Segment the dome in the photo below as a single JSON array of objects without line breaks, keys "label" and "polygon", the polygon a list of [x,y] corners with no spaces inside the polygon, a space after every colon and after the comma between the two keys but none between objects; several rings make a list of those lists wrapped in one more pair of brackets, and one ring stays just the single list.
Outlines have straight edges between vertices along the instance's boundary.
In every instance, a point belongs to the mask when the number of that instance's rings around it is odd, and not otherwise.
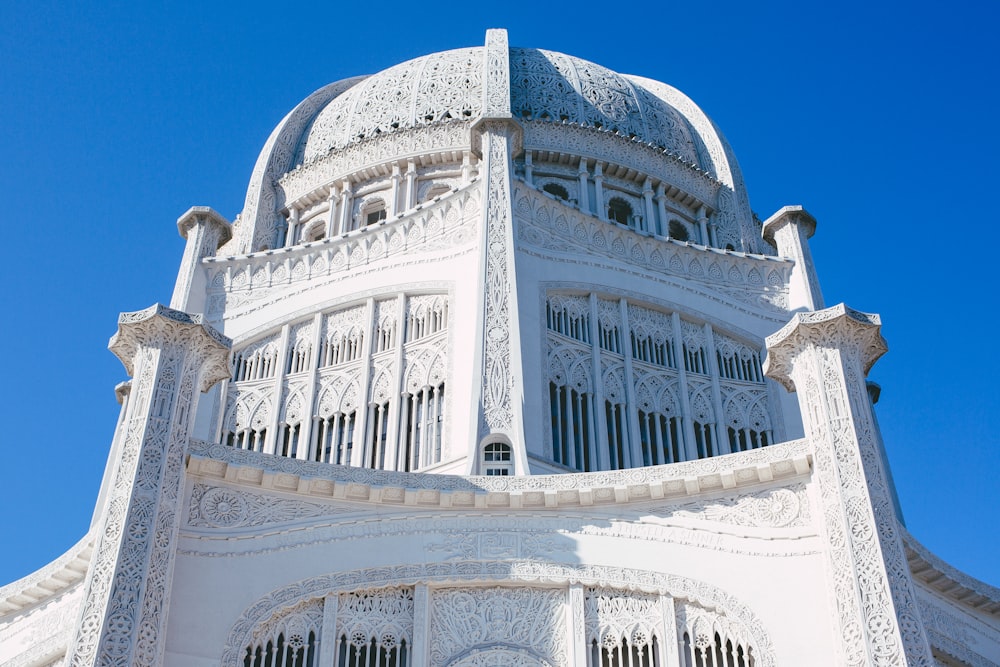
[{"label": "dome", "polygon": [[[645,190],[666,191],[686,212],[692,238],[704,216],[714,232],[701,234],[701,243],[744,252],[767,253],[751,211],[737,162],[726,140],[703,111],[678,90],[655,80],[619,73],[583,59],[548,50],[506,46],[480,46],[438,52],[398,64],[373,75],[341,80],[318,90],[298,105],[275,129],[261,153],[251,180],[244,209],[234,225],[233,238],[221,252],[236,255],[280,246],[291,207],[304,212],[314,203],[327,198],[347,180],[357,186],[374,177],[386,177],[416,161],[418,169],[478,159],[475,127],[487,117],[503,117],[517,124],[519,136],[519,171],[530,170],[533,158],[574,169],[581,165],[633,181],[636,198]],[[492,54],[502,54],[501,78],[487,81],[484,73]]]},{"label": "dome", "polygon": [[[299,138],[294,166],[308,164],[353,143],[397,131],[477,118],[482,112],[483,46],[440,52],[410,60],[366,78],[323,106]],[[510,101],[514,118],[569,123],[609,131],[659,147],[703,169],[708,168],[682,114],[633,79],[586,60],[551,51],[527,48],[510,48]]]}]

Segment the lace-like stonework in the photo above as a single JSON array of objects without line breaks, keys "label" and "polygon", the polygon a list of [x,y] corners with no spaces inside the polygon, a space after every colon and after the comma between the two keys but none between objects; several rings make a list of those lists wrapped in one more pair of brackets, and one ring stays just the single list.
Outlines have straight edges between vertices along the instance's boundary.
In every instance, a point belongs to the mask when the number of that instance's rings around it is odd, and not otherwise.
[{"label": "lace-like stonework", "polygon": [[480,115],[482,108],[482,48],[478,47],[436,53],[399,64],[361,82],[322,108],[304,133],[297,149],[295,164],[307,164],[351,143],[382,134],[454,120],[469,120]]},{"label": "lace-like stonework", "polygon": [[483,649],[493,645],[518,646],[529,650],[537,659],[542,658],[556,665],[568,664],[565,631],[565,591],[528,588],[469,588],[436,592],[432,598],[431,636],[434,640],[431,645],[431,665],[438,667],[461,664],[479,664],[460,661],[464,653],[471,648]]},{"label": "lace-like stonework", "polygon": [[613,132],[667,149],[692,164],[701,165],[689,128],[681,115],[658,97],[620,75],[599,65],[559,53],[537,49],[512,48],[510,52],[511,72],[511,109],[515,117],[557,122],[569,122]]}]

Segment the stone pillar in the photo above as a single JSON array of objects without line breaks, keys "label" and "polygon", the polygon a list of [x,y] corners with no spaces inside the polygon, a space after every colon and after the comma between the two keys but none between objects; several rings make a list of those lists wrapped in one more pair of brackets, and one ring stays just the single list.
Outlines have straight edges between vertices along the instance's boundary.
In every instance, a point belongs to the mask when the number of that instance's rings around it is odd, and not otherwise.
[{"label": "stone pillar", "polygon": [[352,200],[352,189],[350,179],[344,179],[341,185],[341,199],[338,212],[339,223],[336,232],[338,234],[344,234],[354,229],[352,211],[353,207]]},{"label": "stone pillar", "polygon": [[762,230],[763,239],[776,248],[779,255],[793,259],[795,263],[791,273],[789,284],[789,310],[817,310],[825,307],[808,242],[815,232],[816,220],[800,206],[785,206],[763,223]]},{"label": "stone pillar", "polygon": [[204,312],[205,302],[206,276],[200,265],[201,259],[214,255],[220,246],[231,239],[231,224],[210,207],[192,207],[177,220],[178,233],[187,241],[170,304],[170,307],[186,311]]},{"label": "stone pillar", "polygon": [[401,171],[398,163],[393,163],[391,177],[391,191],[389,209],[386,216],[390,219],[394,218],[401,210],[400,203],[401,177]]},{"label": "stone pillar", "polygon": [[657,187],[655,200],[657,205],[658,217],[657,223],[653,231],[657,234],[665,237],[669,236],[669,230],[667,212],[665,203],[667,198],[665,192],[665,185],[661,182]]},{"label": "stone pillar", "polygon": [[595,204],[597,216],[602,220],[607,221],[608,217],[607,204],[604,199],[603,186],[603,170],[601,162],[595,162],[593,179],[595,184]]},{"label": "stone pillar", "polygon": [[651,180],[647,178],[644,183],[643,196],[644,201],[645,223],[643,226],[643,231],[655,234],[657,229],[655,216],[653,199],[654,195],[652,188]]},{"label": "stone pillar", "polygon": [[474,436],[470,440],[477,449],[468,455],[471,461],[478,461],[479,447],[486,437],[501,434],[510,442],[513,451],[515,474],[528,474],[522,411],[523,397],[520,393],[522,371],[520,354],[512,204],[513,157],[521,150],[523,132],[510,113],[509,49],[505,30],[487,30],[484,57],[483,115],[473,128],[473,148],[481,154],[485,196],[483,205],[480,244],[480,277],[482,289],[475,345],[478,349],[473,362],[473,377],[483,378],[472,403],[479,405]]},{"label": "stone pillar", "polygon": [[578,174],[580,191],[579,204],[580,210],[584,213],[588,214],[592,212],[590,204],[588,162],[586,158],[581,158],[579,165]]},{"label": "stone pillar", "polygon": [[166,636],[166,613],[169,603],[184,475],[184,460],[199,394],[229,375],[229,340],[204,324],[202,317],[155,305],[145,310],[119,316],[119,330],[108,345],[132,377],[133,386],[122,426],[120,456],[108,493],[106,508],[98,522],[97,541],[84,584],[83,600],[75,637],[69,647],[67,664],[76,667],[99,665],[162,665]]},{"label": "stone pillar", "polygon": [[699,210],[699,215],[697,221],[699,229],[700,244],[707,246],[711,246],[712,244],[709,236],[708,223],[708,219],[706,215],[704,205]]},{"label": "stone pillar", "polygon": [[767,376],[797,392],[806,436],[812,442],[816,482],[820,492],[823,527],[828,546],[830,598],[838,624],[833,630],[843,651],[832,662],[845,665],[933,665],[930,650],[917,610],[914,587],[905,556],[899,524],[892,505],[890,489],[882,462],[865,376],[875,361],[887,350],[878,316],[854,311],[841,304],[818,312],[798,313],[784,328],[766,339],[768,356],[764,369]]}]

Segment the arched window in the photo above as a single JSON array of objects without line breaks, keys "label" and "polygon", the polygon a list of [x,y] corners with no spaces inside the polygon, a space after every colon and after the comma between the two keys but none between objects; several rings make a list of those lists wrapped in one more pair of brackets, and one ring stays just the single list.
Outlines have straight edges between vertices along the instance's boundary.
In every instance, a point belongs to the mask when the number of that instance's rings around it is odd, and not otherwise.
[{"label": "arched window", "polygon": [[436,197],[442,196],[450,192],[452,188],[447,185],[439,183],[431,186],[427,191],[422,201],[428,201],[432,200]]},{"label": "arched window", "polygon": [[304,229],[302,237],[302,241],[306,243],[322,240],[326,234],[326,224],[324,220],[316,220]]},{"label": "arched window", "polygon": [[569,198],[569,193],[565,187],[557,183],[548,183],[543,186],[542,190],[562,200],[567,201]]},{"label": "arched window", "polygon": [[672,220],[669,222],[668,233],[669,237],[682,241],[688,241],[690,237],[687,228],[680,222],[676,220]]},{"label": "arched window", "polygon": [[618,197],[614,197],[608,202],[607,213],[608,220],[624,225],[628,225],[633,212],[631,207],[628,202]]},{"label": "arched window", "polygon": [[387,213],[385,202],[381,199],[374,199],[365,204],[362,210],[362,217],[365,226],[376,224],[386,219]]},{"label": "arched window", "polygon": [[512,456],[511,447],[505,443],[493,442],[485,445],[483,449],[482,466],[482,471],[484,475],[491,476],[507,476],[512,474]]}]

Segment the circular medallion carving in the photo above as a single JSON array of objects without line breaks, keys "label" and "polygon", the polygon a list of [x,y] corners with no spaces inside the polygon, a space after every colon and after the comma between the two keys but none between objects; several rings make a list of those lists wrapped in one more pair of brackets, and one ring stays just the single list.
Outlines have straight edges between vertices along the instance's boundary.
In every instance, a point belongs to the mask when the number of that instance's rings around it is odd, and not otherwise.
[{"label": "circular medallion carving", "polygon": [[203,517],[212,524],[221,527],[232,527],[242,522],[246,518],[247,508],[245,500],[237,493],[227,489],[217,488],[206,492],[199,505]]}]

